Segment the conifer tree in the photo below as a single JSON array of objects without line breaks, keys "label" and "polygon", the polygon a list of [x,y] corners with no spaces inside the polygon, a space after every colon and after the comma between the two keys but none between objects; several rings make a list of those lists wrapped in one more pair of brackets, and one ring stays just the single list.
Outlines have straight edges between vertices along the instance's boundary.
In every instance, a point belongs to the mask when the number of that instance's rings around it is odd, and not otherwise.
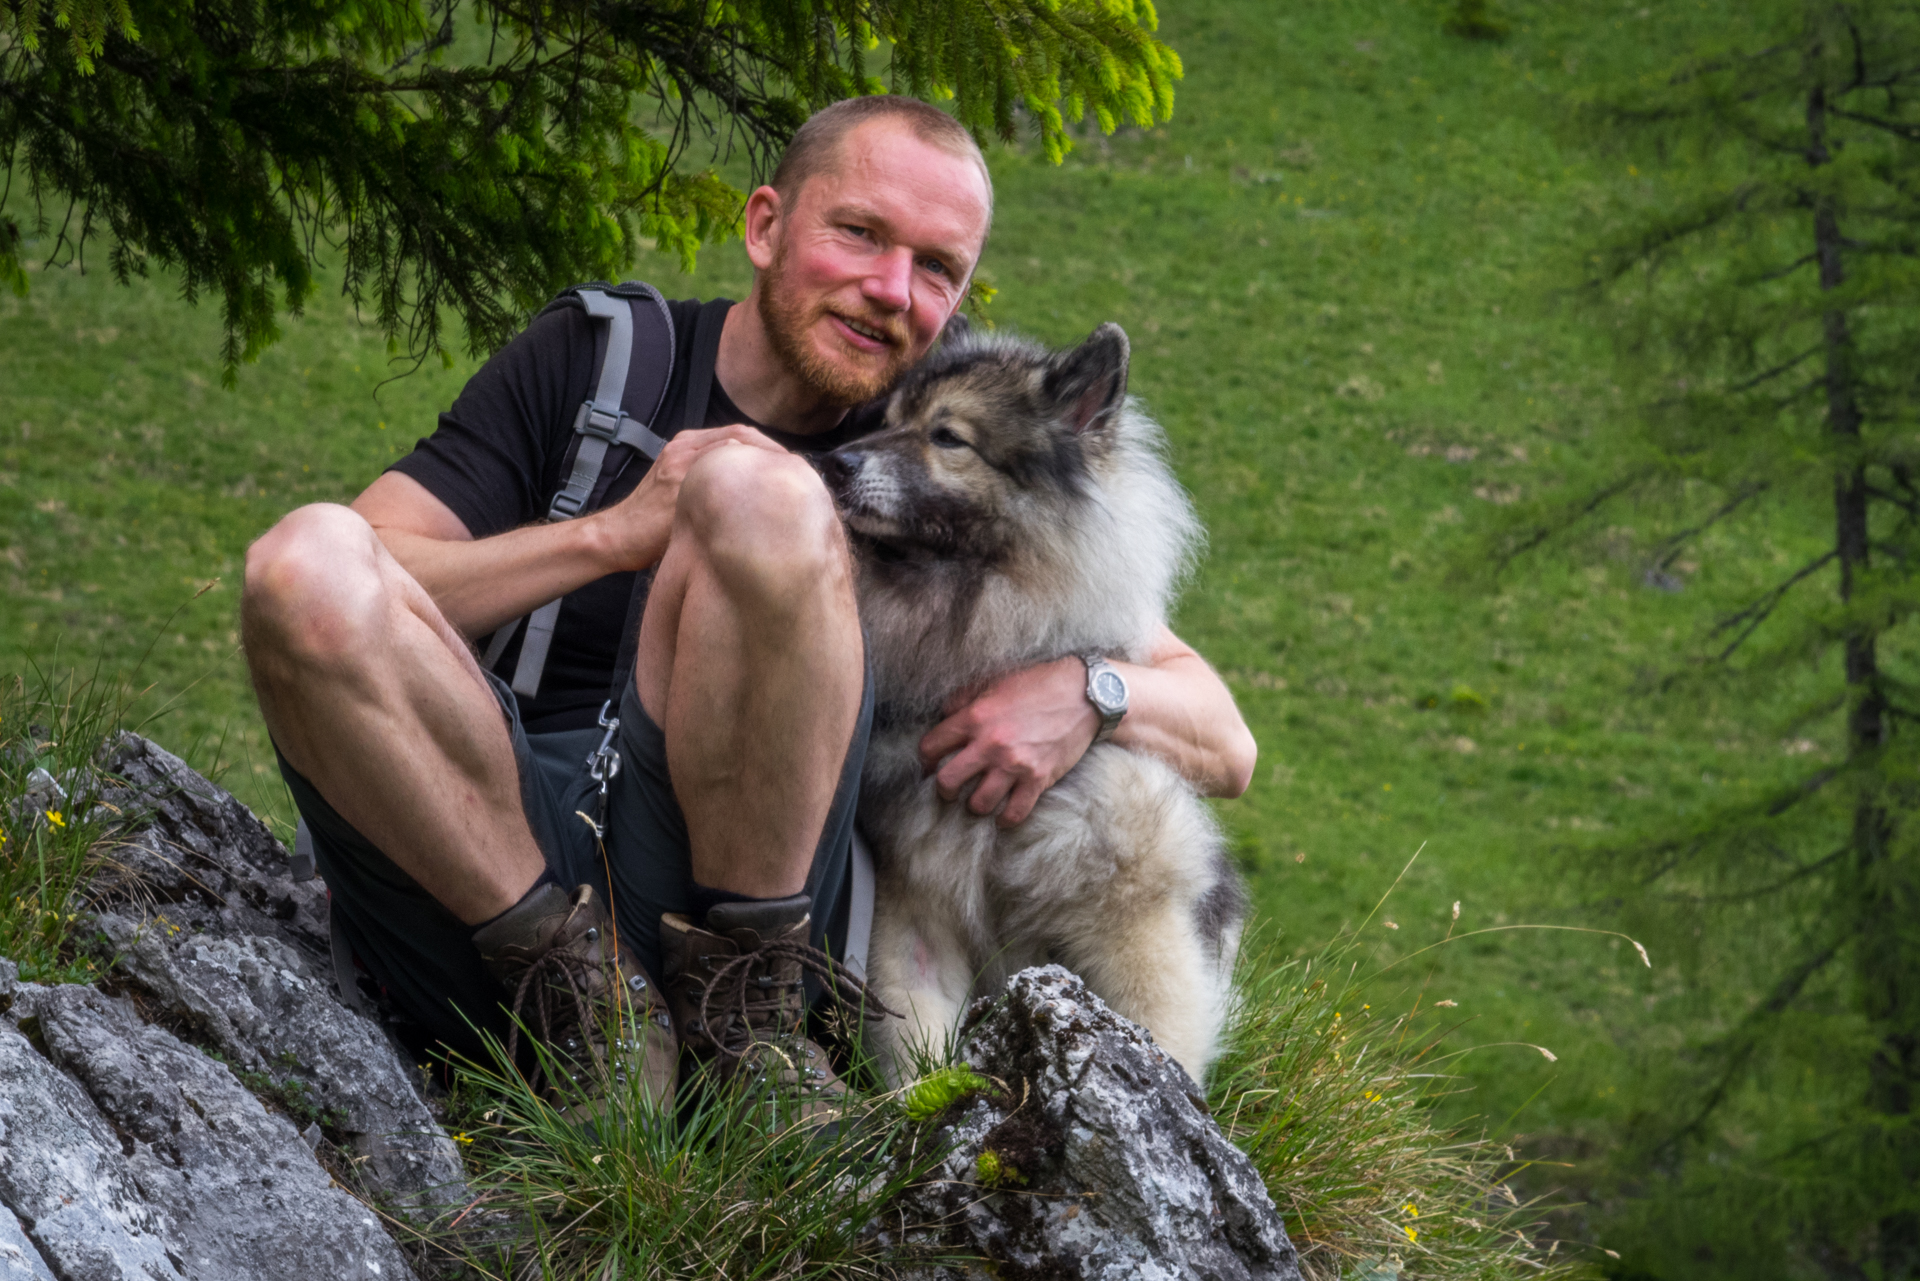
[{"label": "conifer tree", "polygon": [[[1658,570],[1710,525],[1733,517],[1810,551],[1766,590],[1711,621],[1691,679],[1749,685],[1760,700],[1811,671],[1820,690],[1796,709],[1801,720],[1843,719],[1845,758],[1756,803],[1707,813],[1633,850],[1642,884],[1697,904],[1728,903],[1722,929],[1764,929],[1794,941],[1771,956],[1760,999],[1696,1048],[1694,1088],[1654,1115],[1634,1171],[1677,1170],[1692,1190],[1736,1194],[1740,1229],[1769,1249],[1786,1239],[1798,1258],[1693,1260],[1687,1275],[1920,1277],[1920,714],[1920,204],[1920,6],[1888,0],[1757,0],[1731,7],[1711,47],[1692,49],[1678,66],[1592,105],[1634,166],[1629,207],[1593,256],[1596,317],[1617,328],[1637,417],[1619,424],[1612,479],[1561,513],[1570,520],[1635,487],[1705,481],[1715,500],[1655,551]],[[1707,1216],[1690,1200],[1674,1239],[1705,1243]],[[1555,532],[1551,520],[1528,531],[1529,544]],[[1786,1063],[1822,1078],[1807,1089]]]},{"label": "conifer tree", "polygon": [[1157,38],[1151,0],[302,0],[0,0],[0,283],[24,292],[22,217],[48,229],[60,259],[99,238],[118,278],[159,265],[176,272],[186,298],[217,294],[225,311],[227,376],[276,337],[276,315],[312,296],[317,258],[330,254],[355,304],[367,302],[390,338],[417,356],[443,350],[443,312],[456,315],[475,354],[495,348],[566,283],[617,275],[644,236],[690,260],[698,245],[730,230],[742,197],[710,169],[692,169],[696,141],[744,149],[762,174],[807,113],[839,98],[889,90],[946,100],[979,138],[1014,136],[1021,111],[1033,118],[1050,157],[1065,153],[1068,123],[1091,111],[1103,129],[1167,117],[1180,62]]}]

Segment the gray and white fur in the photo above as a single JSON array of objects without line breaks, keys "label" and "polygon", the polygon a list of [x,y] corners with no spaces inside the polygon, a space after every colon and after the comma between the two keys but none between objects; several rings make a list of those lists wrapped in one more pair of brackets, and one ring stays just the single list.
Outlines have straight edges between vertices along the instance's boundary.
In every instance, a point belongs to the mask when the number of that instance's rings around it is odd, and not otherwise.
[{"label": "gray and white fur", "polygon": [[1052,960],[1074,969],[1117,1011],[1139,1023],[1199,1082],[1217,1052],[1246,902],[1217,825],[1192,788],[1162,761],[1110,743],[1095,746],[1011,829],[941,798],[922,770],[917,745],[955,691],[1030,665],[1088,652],[1143,663],[1204,537],[1188,499],[1167,466],[1163,432],[1126,393],[1128,346],[1123,330],[1106,323],[1076,349],[1057,353],[1015,336],[968,334],[950,338],[892,393],[883,429],[830,455],[824,468],[849,530],[876,688],[876,721],[863,775],[860,824],[874,847],[878,886],[868,975],[880,998],[907,1017],[878,1024],[879,1058],[896,1081],[910,1070],[916,1048],[939,1054],[974,994],[996,991],[1013,971]]}]

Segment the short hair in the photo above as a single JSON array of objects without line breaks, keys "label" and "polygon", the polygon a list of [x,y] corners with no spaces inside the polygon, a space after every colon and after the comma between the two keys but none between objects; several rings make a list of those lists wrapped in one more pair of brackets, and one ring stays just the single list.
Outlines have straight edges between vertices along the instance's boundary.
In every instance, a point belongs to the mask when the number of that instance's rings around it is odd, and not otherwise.
[{"label": "short hair", "polygon": [[989,225],[993,210],[993,187],[984,157],[970,131],[951,115],[919,99],[897,95],[872,95],[844,99],[814,113],[794,134],[769,183],[786,200],[792,200],[807,180],[832,163],[845,136],[857,127],[875,120],[890,119],[902,121],[918,139],[957,157],[971,160],[978,167],[987,191]]}]

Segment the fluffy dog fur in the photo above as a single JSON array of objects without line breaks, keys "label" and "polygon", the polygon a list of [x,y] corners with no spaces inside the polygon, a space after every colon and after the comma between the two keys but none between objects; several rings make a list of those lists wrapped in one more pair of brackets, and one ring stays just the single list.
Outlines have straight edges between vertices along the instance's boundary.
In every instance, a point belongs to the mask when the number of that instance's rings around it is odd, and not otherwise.
[{"label": "fluffy dog fur", "polygon": [[880,1058],[898,1080],[917,1046],[940,1051],[974,992],[996,990],[1013,971],[1053,959],[1076,971],[1117,1011],[1141,1024],[1198,1081],[1216,1053],[1246,902],[1209,811],[1167,764],[1108,743],[1095,747],[1011,830],[940,798],[917,758],[917,745],[953,692],[1010,670],[1089,651],[1142,662],[1202,538],[1196,517],[1165,462],[1163,433],[1125,394],[1129,345],[1122,330],[1108,323],[1075,350],[1058,354],[1018,337],[967,335],[949,341],[895,389],[882,430],[830,455],[825,469],[850,532],[877,691],[876,723],[862,781],[861,824],[874,846],[878,881],[868,976],[884,1001],[907,1017],[879,1025]]}]

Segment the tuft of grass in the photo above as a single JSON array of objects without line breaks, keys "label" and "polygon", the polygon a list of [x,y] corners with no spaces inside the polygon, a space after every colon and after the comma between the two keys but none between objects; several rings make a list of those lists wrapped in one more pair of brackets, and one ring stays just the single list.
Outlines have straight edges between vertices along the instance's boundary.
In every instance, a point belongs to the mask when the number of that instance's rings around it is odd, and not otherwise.
[{"label": "tuft of grass", "polygon": [[15,962],[23,979],[39,982],[91,982],[96,964],[74,946],[73,935],[84,914],[83,892],[121,815],[98,797],[102,781],[93,763],[101,744],[119,730],[125,709],[125,690],[102,679],[100,670],[57,672],[35,666],[28,675],[0,676],[0,955]]},{"label": "tuft of grass", "polygon": [[1438,1047],[1446,1032],[1421,1015],[1419,997],[1403,1015],[1376,1013],[1356,955],[1358,944],[1350,935],[1307,959],[1286,958],[1272,944],[1243,947],[1237,974],[1237,1005],[1224,1037],[1226,1049],[1210,1077],[1209,1103],[1224,1132],[1253,1159],[1283,1216],[1309,1281],[1335,1281],[1344,1276],[1417,1276],[1426,1281],[1489,1281],[1512,1277],[1553,1278],[1581,1275],[1585,1266],[1551,1248],[1536,1248],[1533,1207],[1514,1193],[1508,1181],[1525,1166],[1505,1144],[1443,1125],[1434,1104],[1453,1089]]},{"label": "tuft of grass", "polygon": [[[886,1276],[902,1264],[940,1262],[874,1232],[876,1210],[930,1172],[944,1154],[928,1125],[910,1114],[905,1093],[858,1093],[831,1137],[815,1136],[766,1086],[722,1084],[703,1074],[682,1085],[675,1111],[663,1114],[634,1077],[614,1084],[595,1106],[591,1125],[559,1110],[546,1094],[532,1087],[496,1044],[491,1066],[455,1065],[456,1140],[467,1160],[474,1202],[445,1226],[417,1234],[438,1252],[478,1275],[523,1281],[533,1278],[845,1278]],[[928,1089],[950,1097],[963,1085],[957,1077]]]},{"label": "tuft of grass", "polygon": [[1504,41],[1510,33],[1510,26],[1499,17],[1488,0],[1457,0],[1443,26],[1448,34],[1468,39],[1496,42]]}]

